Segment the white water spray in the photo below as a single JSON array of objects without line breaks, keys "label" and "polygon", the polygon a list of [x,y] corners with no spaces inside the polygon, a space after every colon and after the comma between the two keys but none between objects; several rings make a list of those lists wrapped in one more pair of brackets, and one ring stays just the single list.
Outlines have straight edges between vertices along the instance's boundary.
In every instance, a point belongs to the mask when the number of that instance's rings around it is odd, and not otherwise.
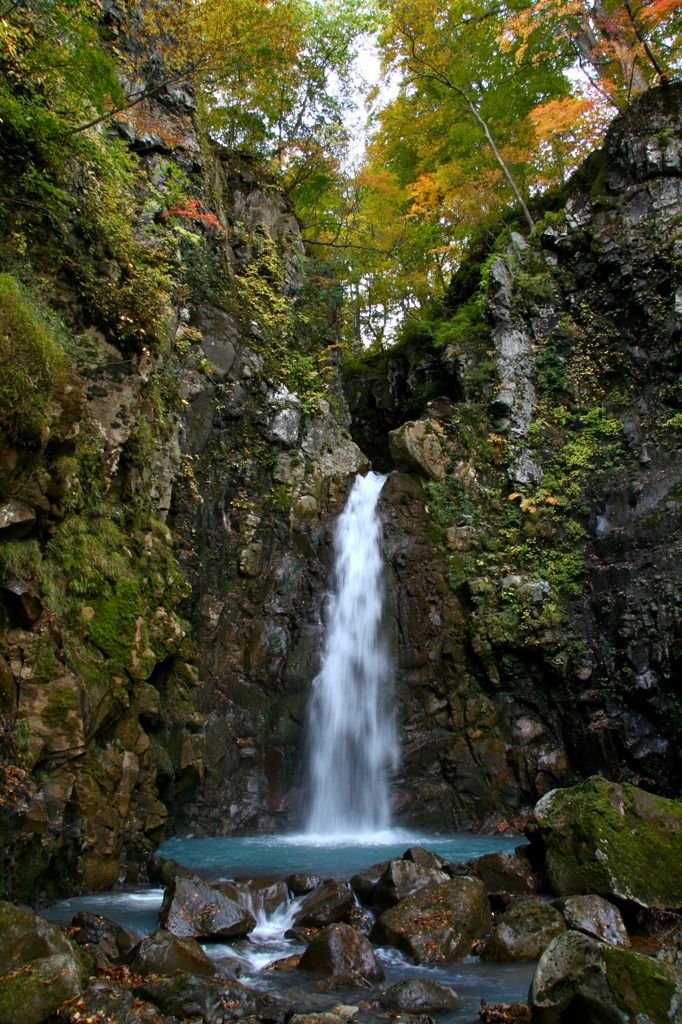
[{"label": "white water spray", "polygon": [[314,680],[307,721],[311,805],[307,822],[307,832],[319,835],[358,835],[386,830],[391,823],[387,771],[397,766],[398,750],[387,653],[381,635],[383,601],[381,525],[375,509],[386,477],[371,473],[357,477],[345,508],[337,523],[334,540],[335,562],[335,582],[320,674]]}]

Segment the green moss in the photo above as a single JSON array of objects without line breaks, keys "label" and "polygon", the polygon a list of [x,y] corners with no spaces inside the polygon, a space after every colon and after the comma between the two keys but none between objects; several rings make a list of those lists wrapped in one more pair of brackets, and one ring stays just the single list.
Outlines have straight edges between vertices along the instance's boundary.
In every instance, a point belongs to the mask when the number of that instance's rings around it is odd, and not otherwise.
[{"label": "green moss", "polygon": [[621,948],[605,945],[603,951],[608,983],[617,1006],[627,1014],[630,1019],[641,1014],[643,1019],[651,1020],[655,1024],[670,1024],[672,1004],[676,993],[676,988],[666,967],[646,957]]},{"label": "green moss", "polygon": [[41,715],[43,722],[51,728],[57,728],[62,724],[69,713],[78,710],[77,697],[73,690],[67,687],[55,687],[50,690],[48,701]]},{"label": "green moss", "polygon": [[0,430],[5,431],[11,440],[30,445],[40,444],[42,432],[48,423],[47,404],[66,377],[67,359],[58,341],[53,319],[33,295],[10,274],[0,274]]},{"label": "green moss", "polygon": [[94,615],[90,623],[89,631],[92,641],[108,656],[121,664],[126,665],[130,664],[131,652],[136,636],[138,618],[143,615],[143,610],[139,586],[134,580],[120,579],[116,585],[107,595],[93,602]]}]

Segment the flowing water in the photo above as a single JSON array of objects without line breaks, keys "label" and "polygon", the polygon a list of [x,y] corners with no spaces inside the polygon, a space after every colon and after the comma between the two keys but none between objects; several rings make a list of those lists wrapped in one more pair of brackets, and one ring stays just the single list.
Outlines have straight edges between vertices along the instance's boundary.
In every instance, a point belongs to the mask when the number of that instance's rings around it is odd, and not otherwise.
[{"label": "flowing water", "polygon": [[357,477],[345,508],[336,525],[334,544],[334,591],[330,601],[329,620],[320,671],[313,684],[307,719],[309,785],[308,834],[324,836],[359,836],[387,829],[390,823],[388,772],[397,766],[398,750],[391,687],[389,659],[382,636],[383,596],[383,565],[381,547],[381,524],[375,508],[386,477],[372,472]]}]

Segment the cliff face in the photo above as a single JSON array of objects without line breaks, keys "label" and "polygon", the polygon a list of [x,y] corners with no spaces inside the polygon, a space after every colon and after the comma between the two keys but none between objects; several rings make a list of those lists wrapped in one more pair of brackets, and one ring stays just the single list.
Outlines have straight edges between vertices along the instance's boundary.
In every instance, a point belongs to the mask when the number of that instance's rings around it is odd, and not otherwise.
[{"label": "cliff face", "polygon": [[3,371],[0,453],[0,702],[4,795],[0,809],[3,891],[20,900],[137,877],[154,846],[178,824],[224,832],[238,827],[271,828],[291,810],[285,798],[296,781],[304,698],[318,648],[317,615],[328,572],[329,521],[343,503],[347,479],[368,463],[347,433],[348,415],[336,382],[338,291],[323,265],[306,258],[295,217],[285,197],[248,157],[224,152],[200,136],[191,95],[174,87],[121,115],[105,154],[122,172],[118,183],[90,180],[77,168],[64,190],[73,210],[61,234],[38,215],[14,213],[6,224],[0,294]]},{"label": "cliff face", "polygon": [[468,824],[498,815],[510,819],[549,789],[595,771],[676,796],[680,785],[680,496],[681,448],[680,339],[682,168],[680,155],[681,91],[677,86],[644,96],[630,115],[614,122],[603,150],[593,155],[528,239],[510,230],[454,278],[446,312],[415,323],[399,349],[365,360],[346,380],[355,424],[371,425],[376,459],[409,472],[391,478],[386,494],[386,555],[391,568],[395,645],[403,703],[405,746],[399,802],[404,816],[437,824]]}]

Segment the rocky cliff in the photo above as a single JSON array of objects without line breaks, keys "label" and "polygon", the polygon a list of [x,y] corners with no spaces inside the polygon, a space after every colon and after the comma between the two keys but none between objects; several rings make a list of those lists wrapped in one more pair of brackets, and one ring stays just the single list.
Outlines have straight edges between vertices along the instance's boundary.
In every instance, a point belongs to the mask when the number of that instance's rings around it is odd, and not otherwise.
[{"label": "rocky cliff", "polygon": [[397,349],[351,364],[346,381],[357,441],[371,434],[375,462],[405,471],[391,478],[386,491],[386,555],[390,568],[396,657],[403,703],[404,752],[399,805],[404,816],[439,826],[513,817],[545,792],[594,771],[674,796],[680,787],[680,605],[681,447],[680,336],[682,173],[680,141],[682,90],[674,87],[647,94],[627,117],[614,121],[603,149],[592,156],[525,238],[514,223],[496,239],[488,239],[454,277],[445,307],[408,323]]}]

